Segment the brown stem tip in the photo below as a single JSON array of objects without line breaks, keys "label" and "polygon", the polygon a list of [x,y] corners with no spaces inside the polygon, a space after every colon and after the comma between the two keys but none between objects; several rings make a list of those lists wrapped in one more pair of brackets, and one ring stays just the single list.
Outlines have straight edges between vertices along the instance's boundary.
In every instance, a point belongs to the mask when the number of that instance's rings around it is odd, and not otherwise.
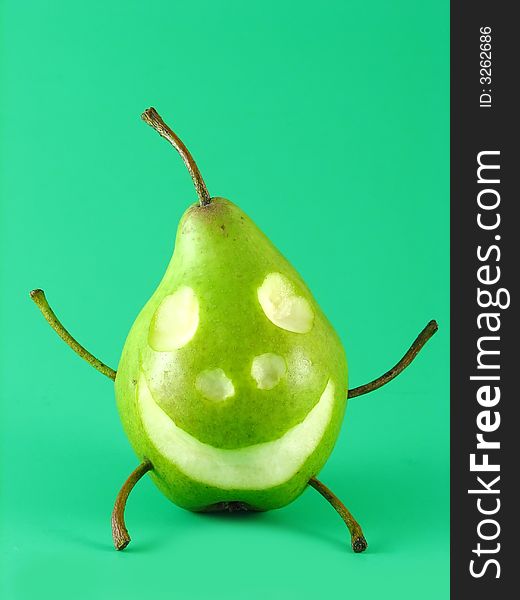
[{"label": "brown stem tip", "polygon": [[368,544],[365,538],[362,535],[352,540],[352,548],[355,553],[361,553],[365,551],[368,547]]},{"label": "brown stem tip", "polygon": [[196,163],[192,155],[182,141],[164,121],[155,108],[151,107],[142,112],[141,118],[154,129],[175,148],[183,160],[189,172],[194,184],[199,200],[199,206],[205,206],[211,203],[211,198],[205,183]]}]

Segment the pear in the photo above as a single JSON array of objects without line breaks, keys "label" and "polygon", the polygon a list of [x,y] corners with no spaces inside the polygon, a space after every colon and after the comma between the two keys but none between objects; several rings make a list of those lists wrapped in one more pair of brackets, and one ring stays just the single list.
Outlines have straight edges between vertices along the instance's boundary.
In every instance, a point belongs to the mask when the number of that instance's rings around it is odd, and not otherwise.
[{"label": "pear", "polygon": [[[116,401],[124,429],[140,463],[118,493],[111,520],[115,547],[122,550],[130,540],[124,521],[124,507],[132,487],[148,471],[156,486],[174,503],[191,511],[263,511],[283,507],[296,499],[309,484],[330,502],[349,527],[353,550],[361,552],[368,546],[358,523],[337,497],[316,477],[331,453],[340,430],[347,402],[347,361],[341,341],[298,272],[244,212],[229,200],[210,196],[194,159],[180,140],[152,107],[143,113],[143,119],[175,147],[183,159],[196,187],[198,202],[188,207],[179,223],[173,255],[161,282],[134,322],[124,346],[117,372],[94,357],[67,332],[48,304],[42,289],[30,293],[52,327],[79,355],[115,382]],[[432,320],[397,365],[377,380],[349,391],[350,398],[372,391],[390,381],[409,364],[438,327]]]},{"label": "pear", "polygon": [[284,506],[296,498],[328,459],[338,434],[346,405],[347,363],[341,342],[299,274],[259,229],[236,205],[222,198],[214,198],[206,205],[195,204],[186,210],[178,227],[174,253],[162,281],[135,321],[127,339],[118,368],[115,388],[119,412],[126,432],[138,457],[153,462],[152,480],[174,503],[192,510],[204,510],[223,502],[238,502],[260,511]]}]

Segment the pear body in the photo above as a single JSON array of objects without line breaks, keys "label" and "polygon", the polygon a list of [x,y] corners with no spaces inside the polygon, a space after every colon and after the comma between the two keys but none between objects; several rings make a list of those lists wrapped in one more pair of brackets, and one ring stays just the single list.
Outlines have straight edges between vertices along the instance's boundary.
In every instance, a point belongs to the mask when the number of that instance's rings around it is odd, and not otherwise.
[{"label": "pear body", "polygon": [[330,455],[339,432],[346,404],[347,366],[342,343],[298,273],[248,217],[237,206],[221,198],[214,198],[208,206],[192,206],[185,212],[178,227],[174,253],[162,281],[137,318],[127,338],[116,376],[116,399],[123,427],[138,457],[153,462],[152,478],[161,491],[178,505],[191,510],[211,510],[234,503],[259,511],[285,506],[305,489],[308,479],[318,473]]}]

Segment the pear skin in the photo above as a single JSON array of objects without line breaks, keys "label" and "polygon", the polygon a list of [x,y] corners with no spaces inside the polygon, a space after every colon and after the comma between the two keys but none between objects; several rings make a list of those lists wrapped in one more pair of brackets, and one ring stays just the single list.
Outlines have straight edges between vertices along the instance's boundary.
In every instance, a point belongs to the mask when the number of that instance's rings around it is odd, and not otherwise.
[{"label": "pear skin", "polygon": [[[209,204],[189,206],[179,223],[173,256],[160,284],[135,321],[125,344],[116,378],[116,397],[123,425],[139,459],[149,459],[154,465],[152,477],[160,489],[176,504],[198,511],[219,502],[243,502],[260,511],[286,505],[302,492],[310,477],[318,473],[330,454],[339,431],[346,404],[347,362],[340,340],[301,277],[256,225],[236,205],[222,198],[213,198]],[[208,471],[234,469],[235,476],[218,476],[189,466],[189,461],[177,455],[170,445],[199,456],[197,442],[208,463]],[[313,425],[310,416],[327,388],[333,399]],[[188,442],[184,447],[173,433],[167,438],[168,418]],[[155,425],[145,418],[151,400],[157,406],[158,421]],[[272,471],[275,463],[291,463],[276,476],[262,476],[262,469]],[[294,432],[286,444],[282,443],[288,432]],[[276,315],[276,300],[282,305]],[[245,461],[238,469],[236,461]],[[247,472],[256,469],[258,476]]]}]

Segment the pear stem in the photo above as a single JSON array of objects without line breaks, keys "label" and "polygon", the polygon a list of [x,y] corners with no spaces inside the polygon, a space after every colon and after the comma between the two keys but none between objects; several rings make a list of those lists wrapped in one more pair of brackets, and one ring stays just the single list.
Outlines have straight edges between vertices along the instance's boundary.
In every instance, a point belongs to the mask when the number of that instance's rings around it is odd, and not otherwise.
[{"label": "pear stem", "polygon": [[49,324],[56,332],[62,340],[66,343],[82,358],[103,374],[114,381],[116,376],[116,371],[112,369],[95,357],[73,338],[61,323],[49,305],[43,290],[39,289],[35,289],[30,292],[31,299],[34,301]]},{"label": "pear stem", "polygon": [[131,538],[125,525],[124,514],[126,503],[130,493],[136,484],[148,471],[153,470],[153,465],[149,460],[145,460],[132,472],[121,488],[116,498],[111,519],[111,523],[113,540],[116,550],[122,550],[126,548],[130,542]]},{"label": "pear stem", "polygon": [[432,320],[426,326],[417,337],[403,357],[395,366],[378,378],[364,385],[348,390],[348,399],[368,393],[381,387],[389,382],[401,373],[415,358],[419,352],[427,342],[438,330],[438,325],[436,321]]},{"label": "pear stem", "polygon": [[191,176],[199,199],[199,206],[205,206],[211,203],[211,198],[205,183],[196,163],[188,149],[180,139],[173,131],[163,120],[156,110],[152,106],[142,113],[141,117],[146,123],[152,127],[177,150],[184,162]]},{"label": "pear stem", "polygon": [[351,542],[352,548],[355,553],[360,553],[366,550],[368,546],[362,530],[359,524],[347,508],[331,490],[316,478],[312,477],[309,481],[308,484],[320,493],[332,506],[341,517],[346,524],[351,534]]}]

